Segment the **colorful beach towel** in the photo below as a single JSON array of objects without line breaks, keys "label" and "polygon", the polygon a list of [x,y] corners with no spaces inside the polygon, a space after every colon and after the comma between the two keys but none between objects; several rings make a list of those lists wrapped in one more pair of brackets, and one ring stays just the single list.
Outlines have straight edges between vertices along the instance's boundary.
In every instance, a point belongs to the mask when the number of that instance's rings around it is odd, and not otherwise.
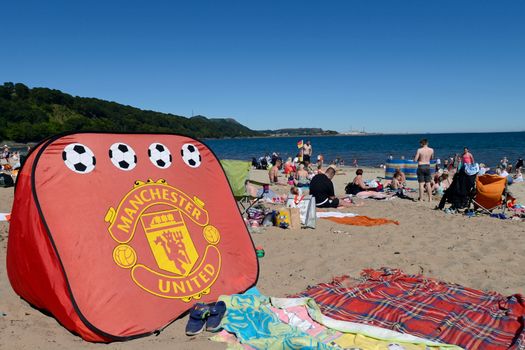
[{"label": "colorful beach towel", "polygon": [[228,306],[228,312],[223,323],[225,330],[234,333],[242,343],[241,347],[229,333],[222,332],[211,339],[218,341],[226,342],[230,349],[346,349],[399,350],[461,350],[456,346],[433,342],[420,338],[381,328],[336,320],[322,315],[319,308],[313,299],[307,298],[270,298],[254,295],[235,295],[220,297]]},{"label": "colorful beach towel", "polygon": [[384,218],[371,218],[367,216],[356,216],[352,217],[323,217],[323,219],[329,220],[341,224],[360,226],[375,226],[388,224],[392,224],[399,225],[399,222],[397,221]]},{"label": "colorful beach towel", "polygon": [[271,310],[277,314],[282,322],[292,325],[325,343],[333,346],[337,349],[361,349],[384,350],[440,350],[449,349],[460,350],[457,346],[439,343],[390,330],[372,326],[336,320],[323,315],[314,300],[310,298],[271,298]]},{"label": "colorful beach towel", "polygon": [[332,349],[332,347],[319,341],[315,338],[302,331],[298,328],[280,321],[279,317],[270,309],[268,297],[253,295],[233,295],[229,296],[222,296],[218,299],[225,302],[228,310],[221,324],[227,332],[235,334],[240,342],[248,345],[256,349],[280,350],[289,349]]},{"label": "colorful beach towel", "polygon": [[357,214],[351,213],[346,213],[335,211],[328,211],[326,212],[322,211],[318,211],[316,214],[317,218],[337,217],[341,218],[346,217],[353,217],[357,216]]},{"label": "colorful beach towel", "polygon": [[383,192],[369,191],[361,191],[356,194],[356,197],[363,199],[369,198],[379,200],[387,200],[395,198],[391,195]]},{"label": "colorful beach towel", "polygon": [[506,297],[494,292],[485,292],[416,275],[406,275],[401,270],[384,268],[379,270],[364,270],[361,279],[355,280],[346,276],[310,288],[297,296],[313,298],[319,306],[322,313],[331,318],[381,327],[436,341],[457,345],[466,349],[501,350],[505,349],[520,350],[525,349],[525,301],[521,295],[514,295]]}]

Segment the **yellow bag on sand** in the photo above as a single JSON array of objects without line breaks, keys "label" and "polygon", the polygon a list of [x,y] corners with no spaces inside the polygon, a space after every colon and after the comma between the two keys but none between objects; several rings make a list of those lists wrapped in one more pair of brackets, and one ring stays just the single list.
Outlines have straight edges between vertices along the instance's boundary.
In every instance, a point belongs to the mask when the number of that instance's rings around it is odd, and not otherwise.
[{"label": "yellow bag on sand", "polygon": [[290,216],[290,212],[288,208],[282,208],[277,212],[276,221],[276,226],[283,228],[289,228],[289,227],[291,223]]}]

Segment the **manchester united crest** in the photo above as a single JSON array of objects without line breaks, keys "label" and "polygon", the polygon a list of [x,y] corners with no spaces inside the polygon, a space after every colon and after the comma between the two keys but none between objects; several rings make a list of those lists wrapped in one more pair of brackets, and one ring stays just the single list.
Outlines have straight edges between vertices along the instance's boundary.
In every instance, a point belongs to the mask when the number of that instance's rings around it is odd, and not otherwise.
[{"label": "manchester united crest", "polygon": [[[126,194],[116,208],[110,207],[104,219],[109,225],[108,230],[112,239],[117,243],[113,251],[113,260],[121,268],[131,270],[131,279],[142,289],[154,295],[165,298],[178,299],[188,302],[193,299],[199,299],[210,291],[219,274],[221,266],[221,255],[217,247],[220,241],[220,234],[217,228],[209,223],[209,217],[204,204],[199,198],[190,196],[161,179],[157,181],[136,181],[131,191]],[[143,234],[148,243],[150,251],[137,253],[132,244],[136,234]],[[200,252],[192,238],[201,233],[206,243],[205,249]],[[187,221],[192,223],[191,227],[199,227],[201,232],[189,232]],[[153,260],[156,264],[146,263]]]}]

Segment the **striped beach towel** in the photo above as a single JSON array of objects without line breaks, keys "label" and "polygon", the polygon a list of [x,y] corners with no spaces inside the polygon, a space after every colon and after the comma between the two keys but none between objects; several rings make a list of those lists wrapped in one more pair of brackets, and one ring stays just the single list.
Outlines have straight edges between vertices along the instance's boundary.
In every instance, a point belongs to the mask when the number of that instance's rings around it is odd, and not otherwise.
[{"label": "striped beach towel", "polygon": [[485,292],[416,275],[408,275],[399,270],[383,268],[379,270],[364,270],[361,279],[355,280],[345,276],[335,279],[330,283],[323,283],[310,288],[296,296],[313,298],[319,306],[323,314],[336,319],[373,325],[432,340],[457,345],[466,349],[498,350],[502,349],[525,350],[525,299],[519,294],[506,297],[494,292]]}]

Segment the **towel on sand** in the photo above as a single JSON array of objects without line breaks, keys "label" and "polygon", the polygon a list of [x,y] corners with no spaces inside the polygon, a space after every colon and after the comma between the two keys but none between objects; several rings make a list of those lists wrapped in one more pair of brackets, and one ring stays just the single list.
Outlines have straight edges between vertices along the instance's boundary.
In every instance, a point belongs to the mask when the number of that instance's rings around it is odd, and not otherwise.
[{"label": "towel on sand", "polygon": [[346,213],[335,211],[329,211],[325,212],[321,211],[318,211],[316,214],[317,218],[337,217],[341,218],[344,217],[353,217],[357,216],[357,214],[351,213]]},{"label": "towel on sand", "polygon": [[363,270],[361,279],[352,279],[347,276],[337,278],[330,282],[311,287],[296,296],[313,298],[325,316],[344,321],[363,323],[398,331],[431,340],[454,344],[466,349],[501,350],[507,349],[518,350],[525,350],[525,299],[518,294],[507,297],[497,293],[477,290],[416,275],[406,275],[400,270],[383,268],[378,270]]},{"label": "towel on sand", "polygon": [[307,350],[338,349],[411,350],[460,350],[459,347],[435,342],[390,330],[367,325],[335,320],[323,315],[313,299],[305,298],[269,298],[262,295],[244,295],[223,296],[219,298],[227,304],[228,310],[221,324],[225,330],[211,339],[228,343],[229,348],[280,350],[302,349]]},{"label": "towel on sand", "polygon": [[360,226],[374,226],[388,224],[392,223],[393,224],[399,225],[398,221],[382,218],[371,218],[367,216],[356,216],[352,217],[323,217],[323,219],[329,220],[341,224]]}]

